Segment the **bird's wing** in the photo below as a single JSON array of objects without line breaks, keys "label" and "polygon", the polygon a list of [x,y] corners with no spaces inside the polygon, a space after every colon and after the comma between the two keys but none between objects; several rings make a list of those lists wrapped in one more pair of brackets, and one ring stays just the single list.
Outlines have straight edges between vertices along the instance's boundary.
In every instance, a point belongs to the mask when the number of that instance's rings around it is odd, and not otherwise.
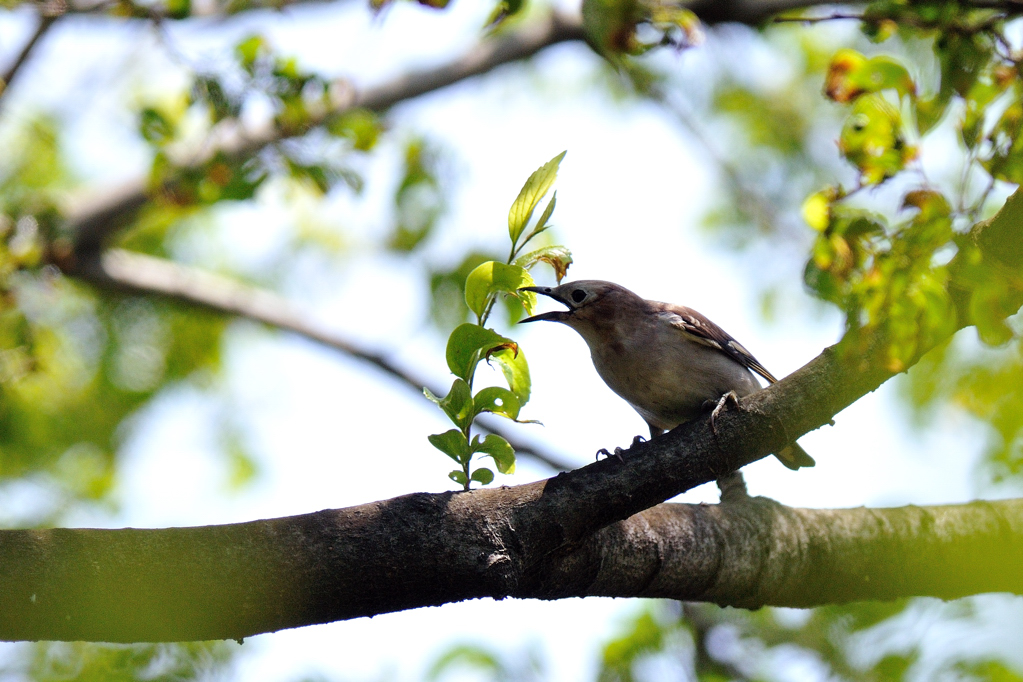
[{"label": "bird's wing", "polygon": [[659,315],[671,325],[681,331],[694,341],[721,351],[737,362],[762,376],[770,383],[776,383],[777,379],[743,346],[719,326],[698,312],[688,307],[661,303],[662,309]]}]

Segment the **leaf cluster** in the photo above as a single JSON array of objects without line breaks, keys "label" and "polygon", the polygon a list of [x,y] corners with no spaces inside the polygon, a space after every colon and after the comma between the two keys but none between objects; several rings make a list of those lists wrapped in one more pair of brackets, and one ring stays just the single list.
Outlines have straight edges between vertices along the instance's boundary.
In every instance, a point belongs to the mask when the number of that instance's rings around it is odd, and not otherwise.
[{"label": "leaf cluster", "polygon": [[[485,326],[499,295],[517,301],[528,314],[532,314],[536,301],[536,294],[521,289],[535,284],[529,270],[538,263],[545,262],[552,266],[559,282],[572,262],[570,252],[563,246],[547,246],[522,254],[527,244],[549,228],[556,201],[555,192],[536,221],[532,221],[534,213],[555,182],[559,165],[566,152],[562,152],[531,174],[510,207],[508,218],[508,232],[511,245],[507,262],[487,260],[477,265],[464,277],[464,302],[476,319],[476,323],[462,323],[452,331],[447,341],[446,360],[450,371],[456,377],[447,395],[441,398],[424,388],[426,396],[440,407],[457,428],[429,436],[430,443],[453,459],[461,467],[450,472],[448,477],[468,490],[472,481],[486,485],[494,479],[493,471],[485,467],[471,468],[472,459],[477,454],[491,458],[498,472],[505,474],[514,473],[515,452],[507,440],[493,433],[482,438],[471,433],[473,422],[479,414],[486,412],[519,422],[519,413],[530,397],[530,377],[526,357],[517,343]],[[475,391],[474,383],[480,362],[498,363],[508,387],[491,386]]]},{"label": "leaf cluster", "polygon": [[[300,66],[296,57],[278,54],[264,37],[252,34],[235,44],[232,67],[218,72],[196,67],[189,90],[180,98],[170,98],[143,106],[138,113],[138,133],[155,150],[149,181],[167,205],[178,207],[206,206],[222,201],[248,200],[271,177],[286,177],[316,193],[325,195],[340,184],[360,192],[364,180],[346,161],[348,154],[373,150],[384,127],[375,114],[364,110],[351,110],[327,116],[344,87]],[[274,126],[289,139],[256,156],[219,152],[199,164],[192,163],[197,128],[202,136],[213,134],[217,128],[236,126],[248,102],[257,99],[271,106]]]},{"label": "leaf cluster", "polygon": [[[808,197],[803,210],[805,221],[818,232],[803,277],[816,295],[843,308],[847,321],[846,347],[860,351],[863,330],[882,332],[888,343],[881,361],[897,372],[908,366],[920,351],[954,328],[954,312],[947,293],[949,274],[945,265],[955,253],[971,248],[963,238],[964,228],[970,228],[996,181],[1020,182],[1016,101],[1023,83],[1017,54],[1006,51],[1002,30],[1006,17],[991,9],[974,10],[951,3],[903,3],[877,2],[869,5],[863,17],[867,32],[876,41],[892,35],[884,26],[912,27],[917,33],[933,36],[933,48],[940,71],[938,84],[928,96],[899,59],[885,55],[869,57],[847,48],[833,55],[825,76],[824,94],[849,110],[838,144],[839,152],[858,172],[857,183],[851,190],[836,184]],[[905,173],[918,154],[918,147],[907,140],[924,138],[955,104],[962,113],[957,126],[967,157],[964,177],[982,173],[988,178],[987,188],[969,204],[923,178],[903,192],[899,210],[914,214],[909,218],[895,219],[856,207],[851,198],[865,188],[879,185]],[[984,314],[977,321],[987,342],[1004,343],[1012,334],[985,333]],[[980,287],[973,292],[975,304],[983,294]],[[1012,95],[1007,107],[1001,104],[1004,95]]]}]

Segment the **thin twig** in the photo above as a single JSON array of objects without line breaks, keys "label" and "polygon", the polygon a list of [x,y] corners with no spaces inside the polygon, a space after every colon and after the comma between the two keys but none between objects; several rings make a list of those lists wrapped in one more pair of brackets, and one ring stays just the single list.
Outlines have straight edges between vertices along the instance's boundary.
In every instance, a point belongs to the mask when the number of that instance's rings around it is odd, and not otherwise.
[{"label": "thin twig", "polygon": [[17,56],[11,65],[3,75],[0,84],[0,100],[6,95],[11,83],[27,60],[29,56],[40,40],[49,30],[61,15],[53,15],[41,14],[37,28]]},{"label": "thin twig", "polygon": [[[161,296],[227,314],[239,316],[297,334],[376,367],[418,393],[426,386],[436,394],[443,395],[446,390],[398,366],[383,355],[360,347],[336,333],[319,326],[288,301],[275,293],[239,282],[230,278],[158,258],[114,248],[104,253],[100,259],[86,262],[66,272],[100,286],[141,294]],[[531,457],[557,471],[574,469],[575,465],[524,441],[500,425],[495,418],[482,418],[480,424],[486,431],[499,435],[509,442],[519,455]]]}]

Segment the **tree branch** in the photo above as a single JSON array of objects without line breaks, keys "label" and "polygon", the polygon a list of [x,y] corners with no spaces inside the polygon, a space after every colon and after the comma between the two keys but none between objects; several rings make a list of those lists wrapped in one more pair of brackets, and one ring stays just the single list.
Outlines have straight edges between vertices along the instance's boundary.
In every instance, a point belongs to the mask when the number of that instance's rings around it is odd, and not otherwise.
[{"label": "tree branch", "polygon": [[[722,505],[658,505],[575,543],[556,535],[558,513],[576,516],[571,492],[552,480],[509,489],[488,489],[437,495],[417,494],[340,510],[221,526],[150,530],[51,529],[0,532],[0,638],[7,640],[167,641],[240,638],[260,633],[488,596],[551,599],[589,596],[664,597],[754,608],[765,605],[804,606],[920,595],[953,598],[987,591],[1023,593],[1023,573],[1007,569],[1023,562],[1023,499],[928,508],[813,510],[788,508],[763,497]],[[628,469],[613,459],[587,468]]]},{"label": "tree branch", "polygon": [[[418,393],[426,386],[437,395],[443,395],[446,390],[400,367],[383,355],[362,348],[336,333],[316,324],[288,301],[274,293],[238,282],[229,278],[178,264],[162,259],[118,249],[107,250],[98,260],[86,261],[67,273],[103,287],[136,294],[161,296],[227,314],[240,316],[300,335],[356,359],[370,364]],[[484,417],[479,421],[485,430],[504,437],[520,455],[534,458],[558,472],[573,468],[575,464],[525,442],[493,418]]]},{"label": "tree branch", "polygon": [[[351,91],[332,107],[312,116],[303,131],[285,130],[271,127],[258,131],[244,131],[238,128],[232,131],[223,130],[224,143],[212,147],[190,166],[197,167],[217,153],[224,153],[228,158],[238,160],[251,157],[266,146],[305,132],[328,119],[354,109],[365,109],[382,112],[402,102],[488,72],[504,64],[529,58],[547,47],[562,42],[583,40],[581,20],[555,13],[546,19],[495,39],[482,42],[460,58],[438,68],[413,72],[359,93]],[[87,207],[77,215],[70,216],[68,230],[73,237],[72,255],[86,258],[100,250],[114,232],[128,226],[151,198],[168,190],[169,184],[149,189],[144,180],[139,180],[125,185],[97,205]]]},{"label": "tree branch", "polygon": [[688,8],[694,12],[704,23],[711,24],[730,22],[758,26],[768,19],[781,12],[818,6],[836,4],[825,0],[696,0],[688,4]]},{"label": "tree branch", "polygon": [[50,29],[61,15],[41,13],[37,28],[18,54],[13,62],[2,76],[0,83],[0,101],[7,93],[11,83],[27,60],[29,56],[40,40]]},{"label": "tree branch", "polygon": [[[333,107],[312,116],[304,130],[283,130],[271,127],[258,131],[228,130],[224,135],[228,140],[219,145],[212,145],[203,157],[195,160],[191,167],[197,167],[219,151],[236,160],[249,158],[268,145],[302,133],[321,124],[328,118],[358,108],[382,112],[400,103],[490,71],[504,64],[528,59],[547,47],[560,43],[586,40],[580,17],[555,13],[541,21],[534,22],[518,30],[481,43],[453,62],[434,69],[413,72],[361,93],[351,92]],[[71,251],[75,254],[85,255],[99,251],[114,233],[130,224],[150,198],[168,189],[167,185],[149,189],[143,179],[126,184],[111,195],[69,217],[67,228],[74,241]],[[827,3],[822,0],[700,0],[690,6],[705,23],[738,22],[756,25],[778,12],[798,7],[809,7]]]}]

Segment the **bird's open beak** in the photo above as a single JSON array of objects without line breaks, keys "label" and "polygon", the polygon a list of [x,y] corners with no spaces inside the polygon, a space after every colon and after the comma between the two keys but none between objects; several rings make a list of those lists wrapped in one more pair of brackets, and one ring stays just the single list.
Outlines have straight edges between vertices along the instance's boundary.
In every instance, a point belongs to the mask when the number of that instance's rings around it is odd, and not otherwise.
[{"label": "bird's open beak", "polygon": [[525,318],[519,321],[520,324],[538,321],[549,321],[564,322],[569,319],[572,313],[572,307],[566,300],[554,293],[552,287],[522,287],[518,291],[528,291],[547,296],[567,306],[570,310],[562,311],[553,311]]}]

